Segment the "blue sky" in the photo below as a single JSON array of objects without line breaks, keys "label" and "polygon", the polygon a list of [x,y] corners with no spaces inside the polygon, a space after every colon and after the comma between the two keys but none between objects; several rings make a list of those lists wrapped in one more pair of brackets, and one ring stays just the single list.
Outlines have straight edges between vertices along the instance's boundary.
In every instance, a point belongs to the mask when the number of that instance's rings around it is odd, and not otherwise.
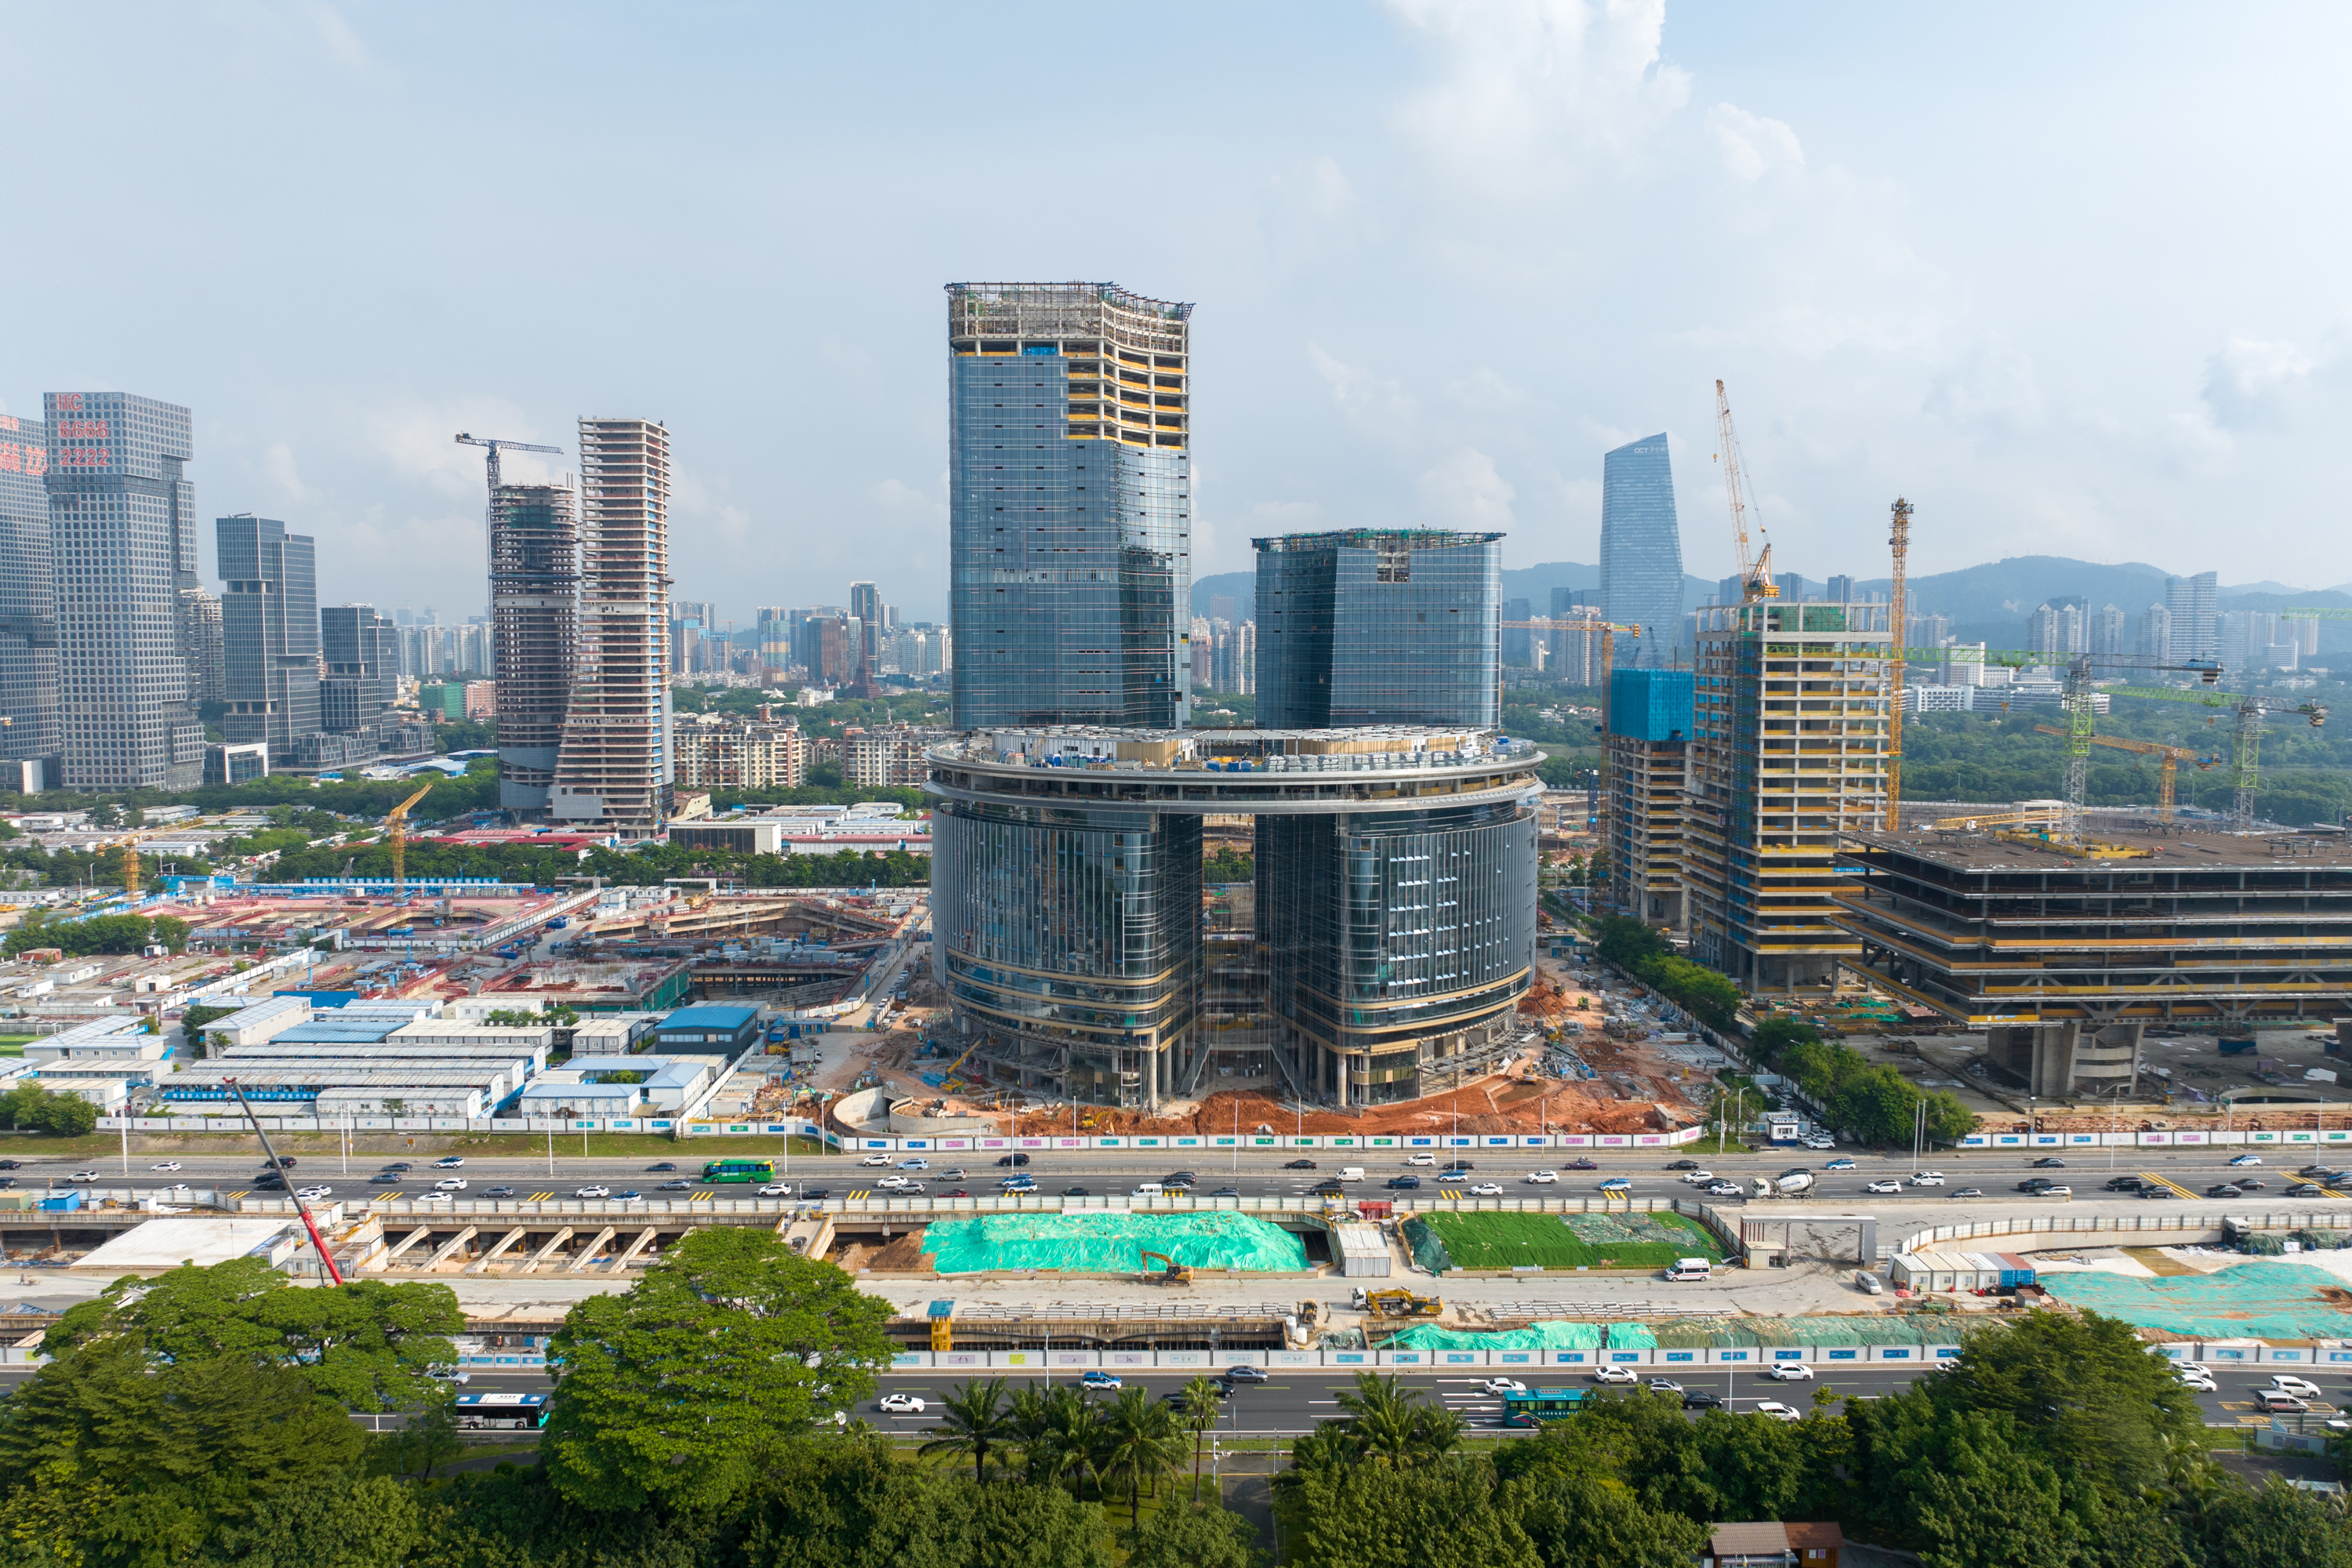
[{"label": "blue sky", "polygon": [[675,591],[747,621],[760,604],[844,603],[848,580],[871,576],[915,619],[945,612],[943,282],[1084,278],[1194,302],[1199,574],[1246,567],[1251,535],[1303,527],[1427,521],[1506,529],[1507,564],[1595,559],[1601,453],[1655,429],[1674,437],[1686,564],[1704,576],[1730,569],[1713,431],[1712,382],[1728,382],[1754,487],[1780,559],[1809,574],[1883,574],[1887,501],[1916,504],[1914,572],[2049,552],[2321,586],[2352,578],[2340,452],[2348,407],[2347,121],[2328,99],[2352,11],[2318,5],[1873,6],[1531,3],[1055,7],[235,4],[14,9],[0,89],[15,180],[0,282],[15,303],[0,410],[37,412],[41,391],[120,386],[194,408],[200,512],[261,511],[320,537],[323,600],[479,609],[481,466],[457,429],[566,444],[581,413],[664,418],[680,462]]}]

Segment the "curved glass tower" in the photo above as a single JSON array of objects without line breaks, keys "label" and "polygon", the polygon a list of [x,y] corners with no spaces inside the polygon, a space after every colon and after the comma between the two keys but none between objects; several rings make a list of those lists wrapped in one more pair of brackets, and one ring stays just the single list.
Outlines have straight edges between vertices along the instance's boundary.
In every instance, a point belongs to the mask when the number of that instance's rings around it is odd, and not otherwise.
[{"label": "curved glass tower", "polygon": [[1375,724],[1458,724],[1488,729],[1497,724],[1497,668],[1501,534],[1434,531],[1358,530],[1256,539],[1257,721],[1267,728],[1313,729]]},{"label": "curved glass tower", "polygon": [[1600,588],[1607,621],[1641,627],[1638,640],[1617,643],[1616,660],[1620,665],[1668,666],[1683,633],[1683,570],[1666,436],[1662,433],[1612,450],[1604,458]]}]

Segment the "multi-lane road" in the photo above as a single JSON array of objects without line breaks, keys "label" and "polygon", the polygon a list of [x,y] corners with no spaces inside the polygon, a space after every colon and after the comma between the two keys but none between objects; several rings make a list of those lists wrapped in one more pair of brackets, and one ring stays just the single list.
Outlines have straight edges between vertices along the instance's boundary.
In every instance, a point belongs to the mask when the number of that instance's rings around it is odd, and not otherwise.
[{"label": "multi-lane road", "polygon": [[[1810,1200],[1844,1205],[1899,1205],[1927,1222],[1999,1216],[2038,1200],[2016,1189],[2027,1176],[2048,1176],[2070,1184],[2075,1203],[2102,1197],[2111,1174],[2154,1175],[2193,1199],[2227,1179],[2250,1177],[2265,1184],[2250,1197],[2279,1203],[2305,1156],[2290,1149],[2259,1169],[2234,1165],[2224,1150],[2101,1151],[2048,1168],[2024,1151],[1945,1151],[1919,1163],[1944,1174],[1946,1185],[1871,1195],[1868,1183],[1906,1178],[1916,1167],[1908,1152],[1711,1150],[1697,1145],[1686,1150],[1602,1150],[1585,1152],[1597,1170],[1570,1169],[1580,1151],[1466,1150],[1466,1179],[1440,1183],[1434,1166],[1412,1164],[1396,1151],[1034,1151],[1024,1168],[1040,1195],[1122,1196],[1181,1170],[1192,1173],[1195,1195],[1297,1196],[1350,1165],[1362,1165],[1366,1175],[1347,1188],[1352,1195],[1432,1200],[1492,1184],[1509,1197],[1598,1196],[1604,1179],[1622,1178],[1637,1199],[1703,1196],[1671,1163],[1686,1157],[1728,1178],[1750,1179],[1803,1166],[1816,1174]],[[992,1155],[894,1156],[887,1166],[867,1166],[854,1152],[785,1157],[731,1140],[696,1141],[667,1160],[589,1154],[467,1156],[461,1168],[436,1169],[432,1155],[300,1155],[295,1185],[331,1187],[337,1198],[430,1191],[437,1179],[464,1179],[467,1197],[509,1186],[514,1197],[567,1196],[583,1185],[674,1198],[710,1190],[697,1180],[705,1158],[751,1155],[773,1159],[796,1196],[849,1197],[881,1193],[883,1177],[919,1181],[926,1195],[993,1194],[1009,1171]],[[161,1188],[177,1184],[246,1192],[261,1165],[258,1150],[236,1154],[131,1154],[76,1159],[28,1158],[11,1173],[18,1187],[63,1183],[76,1171],[95,1171],[107,1187]],[[394,1158],[411,1164],[397,1186],[370,1183]],[[2324,1206],[2352,1200],[2326,1194],[2286,1201]],[[1417,1176],[1418,1188],[1391,1189],[1389,1181]],[[1855,1162],[1852,1172],[1825,1169],[1840,1158]],[[1556,1183],[1529,1182],[1538,1171],[1556,1172]],[[1304,1158],[1316,1162],[1312,1171],[1286,1168]],[[1954,1195],[1973,1187],[1982,1197]]]}]

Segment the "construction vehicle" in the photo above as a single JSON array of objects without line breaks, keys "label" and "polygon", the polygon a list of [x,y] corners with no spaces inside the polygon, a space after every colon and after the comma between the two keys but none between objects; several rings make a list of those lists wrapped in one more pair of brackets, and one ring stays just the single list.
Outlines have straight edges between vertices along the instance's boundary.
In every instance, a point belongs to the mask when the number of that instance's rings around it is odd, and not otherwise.
[{"label": "construction vehicle", "polygon": [[1443,1310],[1442,1298],[1424,1297],[1402,1289],[1370,1290],[1360,1289],[1355,1292],[1352,1303],[1356,1309],[1381,1318],[1436,1318]]},{"label": "construction vehicle", "polygon": [[[2094,744],[2160,758],[2158,820],[2168,825],[2173,819],[2176,797],[2176,775],[2178,763],[2186,761],[2202,770],[2217,765],[2221,760],[2218,756],[2203,755],[2178,744],[2095,735],[2091,739]],[[2036,725],[2036,732],[2064,736],[2068,731],[2053,726]]]},{"label": "construction vehicle", "polygon": [[[1181,1264],[1166,1254],[1146,1249],[1140,1252],[1143,1282],[1174,1286],[1190,1286],[1192,1282],[1192,1271],[1189,1266]],[[1165,1265],[1164,1269],[1155,1272],[1148,1267],[1154,1258]]]},{"label": "construction vehicle", "polygon": [[434,784],[428,783],[387,813],[387,836],[394,876],[395,897],[404,897],[404,851],[406,819],[409,810],[428,794]]}]

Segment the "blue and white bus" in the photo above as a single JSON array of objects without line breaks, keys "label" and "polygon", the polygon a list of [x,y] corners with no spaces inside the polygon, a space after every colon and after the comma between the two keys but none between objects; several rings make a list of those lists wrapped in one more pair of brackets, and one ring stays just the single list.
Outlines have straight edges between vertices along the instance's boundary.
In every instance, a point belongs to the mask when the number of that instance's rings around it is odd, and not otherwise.
[{"label": "blue and white bus", "polygon": [[547,1394],[537,1393],[471,1393],[460,1394],[455,1402],[457,1426],[463,1429],[507,1428],[534,1429],[544,1426],[548,1415]]}]

